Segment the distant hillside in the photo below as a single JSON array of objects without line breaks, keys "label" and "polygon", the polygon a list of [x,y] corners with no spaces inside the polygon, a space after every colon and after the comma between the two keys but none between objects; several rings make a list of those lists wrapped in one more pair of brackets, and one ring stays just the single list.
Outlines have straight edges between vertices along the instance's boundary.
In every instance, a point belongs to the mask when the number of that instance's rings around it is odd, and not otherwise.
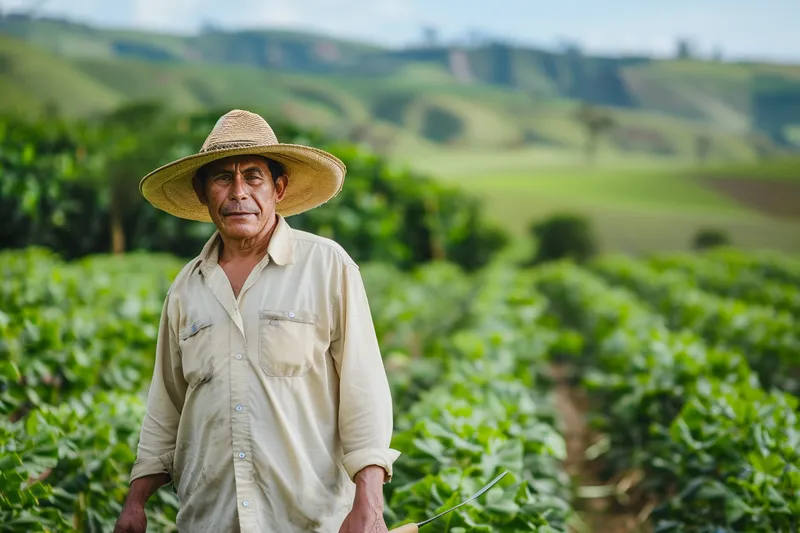
[{"label": "distant hillside", "polygon": [[693,157],[700,136],[711,142],[710,155],[723,159],[749,158],[762,151],[788,149],[798,142],[796,132],[800,126],[800,66],[745,64],[691,61],[658,61],[647,58],[606,58],[513,47],[499,42],[472,48],[436,47],[396,50],[309,34],[281,31],[224,32],[211,29],[191,37],[130,31],[108,30],[54,20],[29,20],[23,17],[0,18],[0,110],[29,112],[47,106],[75,116],[101,112],[130,99],[160,99],[177,108],[250,106],[290,115],[294,120],[350,139],[367,141],[381,151],[412,153],[432,146],[518,148],[537,145],[572,150],[580,149],[585,143],[585,131],[573,116],[580,101],[592,104],[613,116],[615,126],[605,142],[617,151],[650,153],[662,157]]}]

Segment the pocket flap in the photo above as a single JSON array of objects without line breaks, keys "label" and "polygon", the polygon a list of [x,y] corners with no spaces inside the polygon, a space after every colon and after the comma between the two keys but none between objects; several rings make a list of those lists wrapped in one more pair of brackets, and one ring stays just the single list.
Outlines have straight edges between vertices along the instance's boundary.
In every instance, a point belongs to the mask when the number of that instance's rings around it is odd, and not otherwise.
[{"label": "pocket flap", "polygon": [[209,317],[203,317],[197,318],[191,321],[188,326],[180,330],[179,335],[179,339],[182,341],[194,335],[201,330],[207,327],[209,327],[212,323]]},{"label": "pocket flap", "polygon": [[307,311],[297,310],[260,310],[259,315],[261,319],[279,320],[311,324],[316,324],[317,318],[315,314]]}]

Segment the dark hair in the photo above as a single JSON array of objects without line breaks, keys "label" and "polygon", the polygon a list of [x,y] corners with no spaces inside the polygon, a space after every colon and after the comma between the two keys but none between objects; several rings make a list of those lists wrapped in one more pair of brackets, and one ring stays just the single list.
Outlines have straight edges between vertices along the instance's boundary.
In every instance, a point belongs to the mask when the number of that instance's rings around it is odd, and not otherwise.
[{"label": "dark hair", "polygon": [[[278,178],[285,174],[285,166],[281,163],[273,159],[258,155],[254,157],[259,157],[265,162],[272,177],[273,183],[277,182]],[[214,162],[211,162],[199,168],[196,173],[196,176],[201,186],[205,188],[207,177],[208,179],[208,171],[210,167]]]}]

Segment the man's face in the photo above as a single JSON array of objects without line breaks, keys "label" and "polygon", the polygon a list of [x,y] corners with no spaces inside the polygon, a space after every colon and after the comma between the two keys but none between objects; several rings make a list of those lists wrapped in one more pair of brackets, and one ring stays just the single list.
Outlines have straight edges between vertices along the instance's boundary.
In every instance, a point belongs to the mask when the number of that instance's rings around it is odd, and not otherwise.
[{"label": "man's face", "polygon": [[195,190],[201,202],[208,207],[211,218],[222,235],[233,240],[242,240],[256,237],[274,217],[277,203],[283,199],[286,189],[286,176],[282,176],[275,183],[264,158],[246,155],[226,158],[211,163],[204,170],[206,176],[205,187],[195,178]]}]

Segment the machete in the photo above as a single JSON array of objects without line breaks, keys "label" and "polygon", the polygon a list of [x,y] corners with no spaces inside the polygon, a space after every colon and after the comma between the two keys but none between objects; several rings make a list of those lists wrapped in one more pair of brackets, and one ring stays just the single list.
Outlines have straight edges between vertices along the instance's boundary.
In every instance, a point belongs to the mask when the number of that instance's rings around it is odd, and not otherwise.
[{"label": "machete", "polygon": [[390,531],[389,533],[417,533],[421,527],[462,506],[479,497],[495,485],[504,476],[509,472],[504,471],[480,490],[468,499],[457,505],[430,518],[418,523],[414,523],[406,524]]}]

